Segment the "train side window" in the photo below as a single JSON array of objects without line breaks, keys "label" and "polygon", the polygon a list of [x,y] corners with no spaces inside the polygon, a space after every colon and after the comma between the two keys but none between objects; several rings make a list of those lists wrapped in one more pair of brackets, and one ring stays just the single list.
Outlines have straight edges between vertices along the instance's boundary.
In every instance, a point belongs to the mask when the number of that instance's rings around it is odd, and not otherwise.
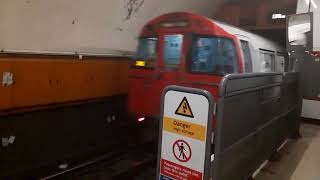
[{"label": "train side window", "polygon": [[249,45],[248,41],[240,40],[241,44],[241,46],[244,58],[245,66],[245,72],[252,72],[252,59]]},{"label": "train side window", "polygon": [[261,72],[271,72],[275,71],[274,66],[275,57],[274,54],[262,52],[260,52],[261,58]]},{"label": "train side window", "polygon": [[181,53],[182,49],[183,39],[183,35],[177,34],[173,34],[175,35],[165,35],[164,38],[165,45],[164,46],[164,63],[167,65],[176,65],[180,64]]},{"label": "train side window", "polygon": [[222,74],[233,73],[237,72],[237,61],[235,48],[234,43],[231,39],[216,37],[197,37],[193,42],[191,53],[190,63],[190,71],[196,73]]}]

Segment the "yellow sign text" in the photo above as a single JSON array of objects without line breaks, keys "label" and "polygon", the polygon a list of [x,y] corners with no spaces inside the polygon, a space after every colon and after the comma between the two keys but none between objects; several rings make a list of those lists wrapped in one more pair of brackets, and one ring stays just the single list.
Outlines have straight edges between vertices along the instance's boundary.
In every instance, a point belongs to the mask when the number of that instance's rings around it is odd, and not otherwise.
[{"label": "yellow sign text", "polygon": [[197,140],[204,141],[205,141],[206,133],[206,127],[202,125],[197,124],[184,121],[171,118],[167,117],[164,117],[163,124],[163,129],[169,132],[192,138]]}]

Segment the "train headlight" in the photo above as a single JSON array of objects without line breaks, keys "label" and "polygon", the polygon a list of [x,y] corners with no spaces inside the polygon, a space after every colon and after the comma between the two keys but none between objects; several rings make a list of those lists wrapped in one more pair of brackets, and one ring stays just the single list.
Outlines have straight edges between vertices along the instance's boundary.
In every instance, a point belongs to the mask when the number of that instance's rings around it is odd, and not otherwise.
[{"label": "train headlight", "polygon": [[143,122],[145,119],[145,117],[141,117],[136,120],[139,122]]},{"label": "train headlight", "polygon": [[141,61],[139,60],[135,62],[135,66],[141,67],[145,67],[146,64],[145,61]]}]

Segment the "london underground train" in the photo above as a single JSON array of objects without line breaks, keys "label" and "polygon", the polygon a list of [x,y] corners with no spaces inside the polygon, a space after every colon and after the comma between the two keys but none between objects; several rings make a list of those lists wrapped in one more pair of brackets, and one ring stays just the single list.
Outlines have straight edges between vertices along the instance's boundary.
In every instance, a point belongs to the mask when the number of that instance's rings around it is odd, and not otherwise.
[{"label": "london underground train", "polygon": [[285,53],[285,49],[273,42],[260,36],[220,22],[195,14],[183,12],[176,12],[163,15],[155,18],[144,26],[139,37],[139,43],[134,61],[129,71],[129,82],[128,107],[129,111],[137,121],[142,122],[152,121],[156,124],[159,122],[153,120],[159,118],[161,94],[165,87],[169,85],[176,85],[204,89],[210,92],[216,101],[218,97],[219,83],[226,74],[235,73],[264,72],[283,72],[286,61]]}]

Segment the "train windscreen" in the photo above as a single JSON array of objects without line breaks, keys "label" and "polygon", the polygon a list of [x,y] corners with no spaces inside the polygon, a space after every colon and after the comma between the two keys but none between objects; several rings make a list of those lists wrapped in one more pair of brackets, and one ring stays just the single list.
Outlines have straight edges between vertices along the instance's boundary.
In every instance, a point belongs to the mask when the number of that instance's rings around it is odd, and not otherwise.
[{"label": "train windscreen", "polygon": [[141,38],[139,41],[139,42],[136,54],[134,58],[136,67],[153,67],[154,63],[154,62],[156,59],[156,51],[157,43],[158,39],[154,37],[150,37],[148,38]]},{"label": "train windscreen", "polygon": [[237,73],[237,61],[236,52],[234,44],[232,40],[226,38],[216,37],[197,37],[193,42],[191,55],[190,70],[191,72],[198,73],[218,74]]}]

